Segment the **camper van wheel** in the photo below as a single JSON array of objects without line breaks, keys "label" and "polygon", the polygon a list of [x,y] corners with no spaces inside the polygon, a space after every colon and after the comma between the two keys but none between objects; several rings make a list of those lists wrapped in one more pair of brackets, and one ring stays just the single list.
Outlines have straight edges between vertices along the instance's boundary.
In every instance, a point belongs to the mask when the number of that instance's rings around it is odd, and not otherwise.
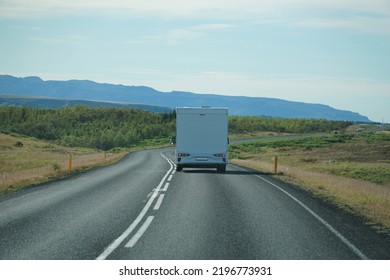
[{"label": "camper van wheel", "polygon": [[217,169],[218,172],[225,172],[226,170],[226,165],[222,165],[224,166],[218,166]]},{"label": "camper van wheel", "polygon": [[176,171],[182,171],[183,167],[178,165],[176,167]]}]

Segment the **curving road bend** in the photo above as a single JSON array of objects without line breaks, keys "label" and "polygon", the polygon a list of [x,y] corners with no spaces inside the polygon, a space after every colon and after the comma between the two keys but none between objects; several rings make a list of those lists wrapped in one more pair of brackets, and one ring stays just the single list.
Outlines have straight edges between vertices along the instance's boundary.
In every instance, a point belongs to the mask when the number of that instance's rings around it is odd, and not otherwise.
[{"label": "curving road bend", "polygon": [[255,174],[230,164],[226,173],[218,173],[213,170],[186,169],[182,172],[174,172],[173,149],[133,152],[116,164],[72,177],[66,180],[52,182],[0,197],[0,259],[202,259],[390,259],[390,242],[387,236],[376,233],[362,223],[359,218],[346,214],[310,196],[295,187],[280,182],[265,174]]}]

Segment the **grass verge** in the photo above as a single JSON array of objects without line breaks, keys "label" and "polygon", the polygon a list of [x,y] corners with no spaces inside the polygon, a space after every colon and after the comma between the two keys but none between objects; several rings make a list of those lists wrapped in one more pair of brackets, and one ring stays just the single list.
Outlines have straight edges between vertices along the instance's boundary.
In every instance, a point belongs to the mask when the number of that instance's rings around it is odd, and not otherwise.
[{"label": "grass verge", "polygon": [[[38,184],[49,180],[66,176],[72,173],[77,172],[112,163],[123,157],[129,151],[115,151],[105,152],[97,150],[84,148],[73,148],[65,147],[34,139],[17,135],[12,135],[0,133],[0,194],[17,190],[29,185]],[[69,170],[69,155],[72,155],[72,170]]]},{"label": "grass verge", "polygon": [[390,234],[390,163],[388,159],[390,150],[390,135],[366,134],[368,135],[347,135],[312,137],[299,139],[268,140],[229,146],[233,156],[232,163],[258,170],[273,173],[274,169],[274,157],[278,154],[278,173],[276,177],[305,189],[317,196],[349,212],[363,217],[367,223],[379,230]]}]

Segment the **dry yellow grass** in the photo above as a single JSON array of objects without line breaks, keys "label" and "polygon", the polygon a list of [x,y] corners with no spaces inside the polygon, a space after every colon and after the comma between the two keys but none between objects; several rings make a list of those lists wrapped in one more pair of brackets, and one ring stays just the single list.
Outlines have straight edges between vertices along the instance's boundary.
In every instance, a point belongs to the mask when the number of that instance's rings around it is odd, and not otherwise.
[{"label": "dry yellow grass", "polygon": [[106,153],[90,149],[80,148],[68,148],[29,138],[24,138],[0,133],[0,193],[14,190],[22,187],[26,185],[34,184],[46,181],[52,178],[64,176],[69,173],[69,155],[72,154],[72,170],[81,170],[96,166],[107,164],[121,158],[125,153]]},{"label": "dry yellow grass", "polygon": [[[310,191],[314,194],[334,203],[337,206],[364,217],[368,223],[377,226],[382,230],[390,232],[390,187],[352,178],[306,170],[302,167],[298,167],[279,164],[278,170],[282,175],[278,175],[279,178],[296,184]],[[232,159],[232,163],[251,168],[260,171],[274,173],[274,164],[269,161],[262,161],[258,159],[250,159],[246,160]]]},{"label": "dry yellow grass", "polygon": [[249,134],[247,133],[238,134],[240,133],[229,133],[229,139],[232,140],[246,139],[261,138],[271,137],[280,136],[284,136],[291,135],[291,133],[272,132],[266,131],[258,131]]}]

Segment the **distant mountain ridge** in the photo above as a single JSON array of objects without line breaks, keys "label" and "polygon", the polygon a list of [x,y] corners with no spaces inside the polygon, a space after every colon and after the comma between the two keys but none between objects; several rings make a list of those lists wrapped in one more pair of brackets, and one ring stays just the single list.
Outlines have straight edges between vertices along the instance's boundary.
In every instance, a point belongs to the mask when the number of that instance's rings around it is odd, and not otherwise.
[{"label": "distant mountain ridge", "polygon": [[[51,81],[44,81],[38,77],[31,77],[19,78],[8,75],[0,75],[0,94],[36,97],[46,97],[65,100],[72,100],[82,102],[89,101],[97,101],[105,103],[115,103],[122,102],[134,104],[141,104],[173,109],[179,106],[201,106],[205,105],[223,107],[229,107],[229,115],[256,116],[263,116],[287,118],[311,118],[333,120],[345,120],[357,122],[371,122],[368,118],[357,113],[349,111],[336,109],[326,105],[287,101],[282,99],[258,97],[232,96],[228,96],[212,94],[199,94],[188,92],[172,91],[174,92],[161,92],[149,87],[143,86],[128,86],[103,83],[98,83],[87,80]],[[68,104],[78,104],[76,101]]]},{"label": "distant mountain ridge", "polygon": [[117,108],[121,108],[138,109],[145,110],[157,113],[168,113],[172,112],[172,108],[151,105],[120,102],[115,102],[93,101],[87,100],[67,99],[63,99],[47,97],[36,97],[24,96],[8,94],[0,94],[0,106],[30,107],[37,108],[54,108],[52,109],[81,105],[94,108],[99,107]]}]

